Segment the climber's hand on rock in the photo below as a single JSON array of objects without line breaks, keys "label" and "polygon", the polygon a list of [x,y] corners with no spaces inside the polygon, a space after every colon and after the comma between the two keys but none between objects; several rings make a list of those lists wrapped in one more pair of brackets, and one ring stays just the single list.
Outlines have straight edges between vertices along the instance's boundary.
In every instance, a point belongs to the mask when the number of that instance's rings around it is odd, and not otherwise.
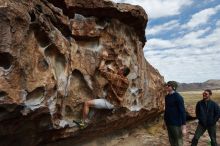
[{"label": "climber's hand on rock", "polygon": [[185,135],[186,135],[187,131],[186,133],[187,129],[186,131],[186,125],[182,125],[182,134]]},{"label": "climber's hand on rock", "polygon": [[166,125],[167,124],[163,123],[162,127],[165,131],[166,127]]},{"label": "climber's hand on rock", "polygon": [[108,53],[105,49],[102,53],[102,57],[105,58],[109,57],[108,56]]}]

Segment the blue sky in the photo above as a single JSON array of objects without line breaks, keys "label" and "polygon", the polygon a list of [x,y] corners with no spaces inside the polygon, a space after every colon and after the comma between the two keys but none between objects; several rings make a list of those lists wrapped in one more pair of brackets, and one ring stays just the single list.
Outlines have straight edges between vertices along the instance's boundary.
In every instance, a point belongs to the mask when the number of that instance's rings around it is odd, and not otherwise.
[{"label": "blue sky", "polygon": [[147,42],[144,48],[144,54],[148,62],[152,64],[164,77],[166,81],[171,80],[175,80],[179,82],[189,83],[194,82],[203,82],[210,79],[220,79],[220,0],[112,0],[115,2],[128,3],[142,6],[147,13],[149,18],[146,33]]}]

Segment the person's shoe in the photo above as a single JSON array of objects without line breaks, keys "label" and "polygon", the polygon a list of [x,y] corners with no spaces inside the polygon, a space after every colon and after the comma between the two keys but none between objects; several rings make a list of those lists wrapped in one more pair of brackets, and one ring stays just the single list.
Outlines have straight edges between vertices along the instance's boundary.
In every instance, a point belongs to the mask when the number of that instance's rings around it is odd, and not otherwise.
[{"label": "person's shoe", "polygon": [[80,129],[84,129],[88,126],[87,123],[86,123],[82,120],[78,121],[74,120],[73,121]]},{"label": "person's shoe", "polygon": [[115,106],[112,110],[112,114],[116,113],[118,110],[119,112],[121,107],[117,107]]}]

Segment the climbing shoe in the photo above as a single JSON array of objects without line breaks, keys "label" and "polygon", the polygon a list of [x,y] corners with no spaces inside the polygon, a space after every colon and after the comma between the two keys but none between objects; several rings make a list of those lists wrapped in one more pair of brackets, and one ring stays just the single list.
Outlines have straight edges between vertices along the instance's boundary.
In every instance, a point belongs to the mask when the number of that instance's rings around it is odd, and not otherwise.
[{"label": "climbing shoe", "polygon": [[80,129],[84,129],[88,126],[87,123],[86,123],[82,120],[76,121],[78,120],[73,120],[73,121]]}]

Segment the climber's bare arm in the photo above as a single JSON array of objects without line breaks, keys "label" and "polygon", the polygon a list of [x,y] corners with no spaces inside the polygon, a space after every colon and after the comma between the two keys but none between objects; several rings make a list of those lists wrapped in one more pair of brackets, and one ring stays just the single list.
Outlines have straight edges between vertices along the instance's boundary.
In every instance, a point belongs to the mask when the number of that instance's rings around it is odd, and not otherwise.
[{"label": "climber's bare arm", "polygon": [[118,97],[118,99],[121,103],[123,101],[123,97]]},{"label": "climber's bare arm", "polygon": [[108,52],[104,50],[101,55],[102,60],[101,61],[100,65],[99,66],[99,70],[102,71],[106,68],[103,67],[105,67],[105,63],[106,59],[104,59],[108,57]]},{"label": "climber's bare arm", "polygon": [[105,59],[108,55],[109,54],[105,51],[103,51],[101,55],[102,60],[101,61],[99,66],[99,70],[102,76],[106,78],[107,78],[107,76],[106,73],[107,75],[107,70],[105,62],[106,62],[106,59]]},{"label": "climber's bare arm", "polygon": [[102,60],[99,66],[99,70],[101,71],[104,70],[105,64],[105,60]]}]

